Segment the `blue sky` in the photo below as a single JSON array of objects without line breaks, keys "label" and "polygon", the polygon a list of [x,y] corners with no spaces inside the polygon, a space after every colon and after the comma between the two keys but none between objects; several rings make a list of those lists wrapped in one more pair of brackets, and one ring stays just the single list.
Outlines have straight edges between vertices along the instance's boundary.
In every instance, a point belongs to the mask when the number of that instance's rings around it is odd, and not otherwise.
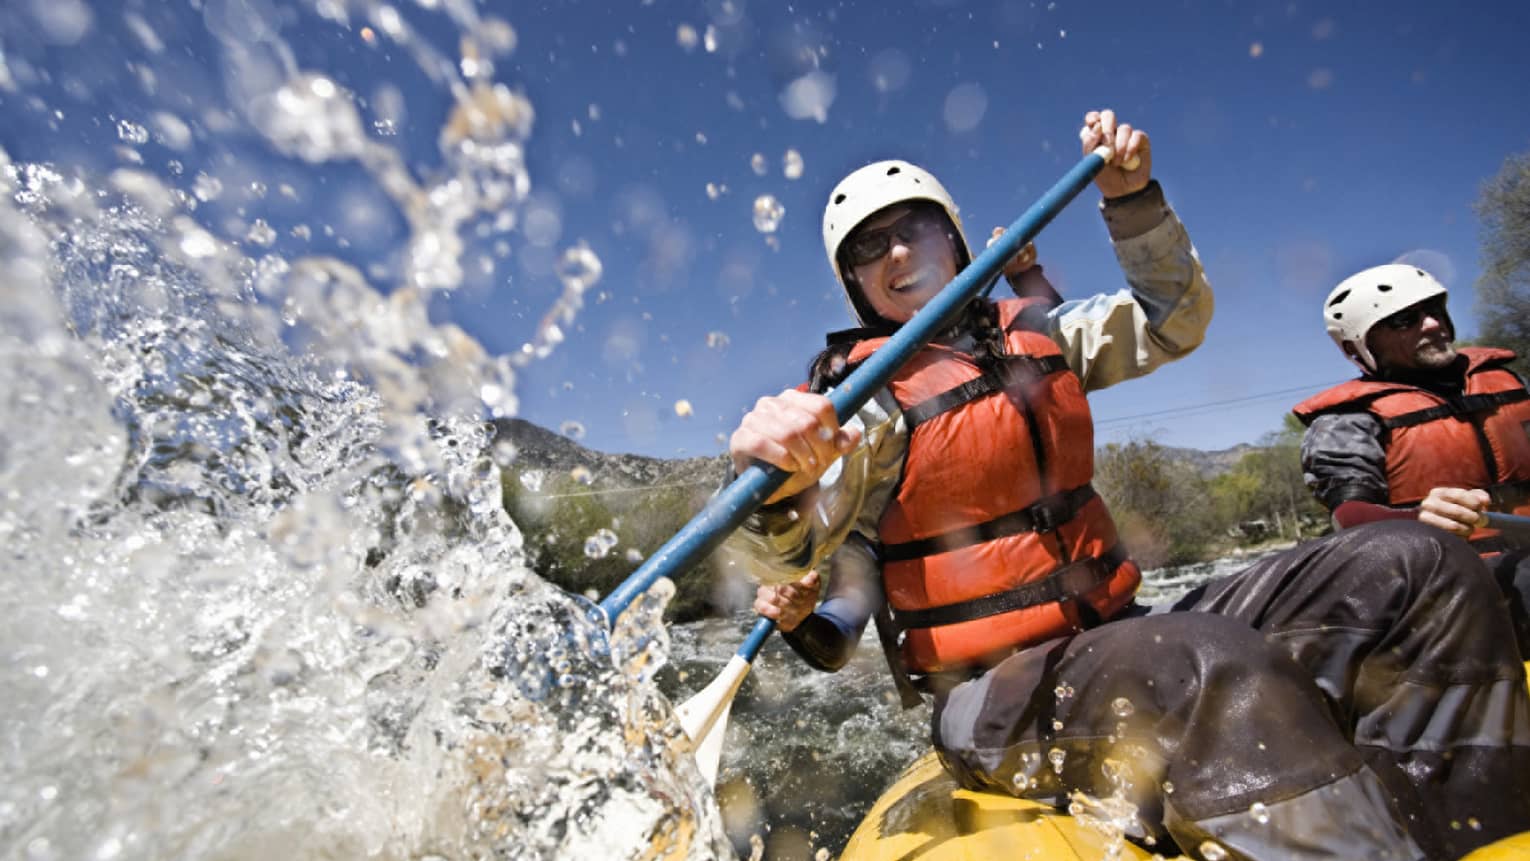
[{"label": "blue sky", "polygon": [[[957,197],[970,237],[1010,222],[1076,159],[1082,112],[1107,105],[1153,136],[1155,171],[1194,239],[1218,296],[1208,342],[1189,358],[1092,398],[1101,442],[1148,436],[1167,444],[1214,449],[1257,440],[1298,399],[1351,373],[1319,325],[1318,304],[1333,283],[1355,270],[1408,255],[1446,281],[1461,334],[1475,333],[1471,288],[1479,270],[1476,189],[1509,155],[1530,150],[1530,62],[1522,54],[1530,3],[1087,3],[1059,0],[791,3],[754,0],[569,0],[477,6],[514,27],[517,47],[498,62],[495,78],[523,91],[537,110],[527,154],[533,192],[501,254],[431,306],[435,319],[454,321],[496,354],[525,343],[561,288],[550,267],[557,251],[583,240],[605,268],[560,349],[520,374],[521,416],[555,429],[576,422],[592,448],[664,456],[713,454],[754,399],[799,381],[824,332],[850,324],[818,235],[822,203],[834,181],[868,160],[899,156],[929,167]],[[405,109],[387,141],[424,173],[440,158],[434,144],[450,99],[395,47],[276,0],[223,0],[82,4],[77,0],[25,0],[0,12],[0,42],[13,86],[0,89],[0,143],[14,160],[45,159],[102,169],[122,162],[116,124],[170,110],[191,126],[197,145],[173,154],[150,143],[137,149],[145,165],[188,187],[199,169],[233,187],[288,182],[297,193],[201,210],[214,230],[256,211],[285,236],[297,222],[315,226],[310,250],[330,251],[366,267],[382,290],[394,279],[405,226],[355,165],[307,166],[282,157],[240,124],[210,22],[260,20],[289,47],[299,67],[328,74],[357,94],[370,121],[389,103]],[[1122,286],[1091,189],[1039,237],[1040,260],[1066,297],[1080,297]],[[458,36],[432,1],[397,6],[442,52],[455,55]],[[769,193],[785,210],[774,234],[755,229],[753,203]],[[790,113],[795,86],[832,85],[833,96]],[[149,26],[169,49],[146,53],[127,13]],[[786,151],[801,154],[801,177],[784,175]]]}]

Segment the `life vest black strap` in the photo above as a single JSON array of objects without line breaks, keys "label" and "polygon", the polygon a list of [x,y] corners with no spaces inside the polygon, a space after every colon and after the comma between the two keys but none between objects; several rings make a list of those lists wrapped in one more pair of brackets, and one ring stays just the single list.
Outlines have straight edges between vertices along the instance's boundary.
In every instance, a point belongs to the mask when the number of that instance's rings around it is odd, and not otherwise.
[{"label": "life vest black strap", "polygon": [[1486,556],[1520,550],[1526,545],[1522,542],[1507,538],[1500,534],[1490,537],[1470,541],[1470,545],[1479,555]]},{"label": "life vest black strap", "polygon": [[1015,316],[1005,328],[1006,332],[1026,331],[1039,332],[1045,332],[1048,316],[1055,305],[1043,303],[1036,303],[1028,306]]},{"label": "life vest black strap", "polygon": [[1051,532],[1074,518],[1079,510],[1097,495],[1091,484],[1086,484],[1079,487],[1043,498],[1025,508],[998,517],[986,522],[909,542],[883,545],[880,549],[880,558],[885,562],[907,561],[953,550],[1024,532]]},{"label": "life vest black strap", "polygon": [[908,709],[924,704],[920,689],[915,683],[901,660],[897,640],[897,629],[894,624],[888,607],[884,602],[873,618],[874,626],[903,708]]},{"label": "life vest black strap", "polygon": [[1024,584],[1011,590],[966,601],[926,609],[893,611],[893,621],[900,630],[935,627],[969,621],[1034,606],[1072,600],[1086,594],[1107,581],[1118,567],[1128,559],[1124,545],[1118,544],[1099,557],[1086,557],[1056,570],[1043,579]]},{"label": "life vest black strap", "polygon": [[1384,420],[1384,424],[1387,429],[1394,429],[1422,424],[1451,416],[1464,416],[1493,409],[1503,405],[1530,400],[1530,390],[1519,389],[1493,393],[1470,395],[1455,399],[1448,403],[1391,417]]},{"label": "life vest black strap", "polygon": [[919,425],[941,414],[993,393],[1003,391],[1021,380],[1034,380],[1068,369],[1067,361],[1060,355],[1037,356],[1023,355],[1006,355],[995,367],[985,370],[982,375],[904,409],[904,417],[911,431]]}]

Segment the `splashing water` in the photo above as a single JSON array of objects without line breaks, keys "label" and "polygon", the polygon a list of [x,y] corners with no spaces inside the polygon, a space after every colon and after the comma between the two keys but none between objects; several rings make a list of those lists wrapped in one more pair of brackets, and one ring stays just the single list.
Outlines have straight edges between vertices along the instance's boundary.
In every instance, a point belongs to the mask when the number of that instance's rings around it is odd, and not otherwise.
[{"label": "splashing water", "polygon": [[[521,155],[533,118],[528,100],[485,77],[514,36],[461,2],[438,5],[461,39],[455,62],[427,43],[393,7],[359,0],[293,6],[208,0],[201,42],[224,55],[241,100],[219,116],[246,122],[274,152],[312,170],[358,169],[397,210],[410,232],[389,292],[346,261],[294,252],[281,237],[297,228],[253,220],[230,232],[196,208],[226,193],[221,180],[190,171],[191,193],[137,165],[112,170],[13,163],[0,152],[0,355],[0,529],[10,561],[0,638],[7,778],[0,782],[0,844],[28,858],[417,857],[713,858],[731,852],[716,807],[653,676],[669,652],[660,614],[672,587],[656,586],[610,631],[589,602],[550,587],[527,569],[519,530],[502,509],[499,464],[486,416],[514,414],[514,364],[428,316],[430,292],[460,284],[467,229],[523,202],[530,183]],[[354,16],[412,60],[451,104],[439,136],[442,167],[430,181],[417,180],[398,151],[368,134],[355,98],[323,70],[299,70],[279,36],[280,20],[348,29]],[[566,325],[600,263],[577,245],[559,270],[566,292],[548,319]],[[91,30],[109,23],[86,16],[77,23],[79,51],[138,42]],[[107,127],[124,145],[146,145],[145,127],[124,121]],[[238,183],[256,197],[282,183],[272,176]],[[190,128],[164,110],[155,128]]]},{"label": "splashing water", "polygon": [[759,232],[767,234],[774,233],[778,228],[785,212],[784,206],[772,195],[767,194],[757,197],[753,205],[753,224]]},{"label": "splashing water", "polygon": [[804,174],[804,163],[802,155],[795,149],[788,149],[783,158],[783,175],[790,180],[797,180]]}]

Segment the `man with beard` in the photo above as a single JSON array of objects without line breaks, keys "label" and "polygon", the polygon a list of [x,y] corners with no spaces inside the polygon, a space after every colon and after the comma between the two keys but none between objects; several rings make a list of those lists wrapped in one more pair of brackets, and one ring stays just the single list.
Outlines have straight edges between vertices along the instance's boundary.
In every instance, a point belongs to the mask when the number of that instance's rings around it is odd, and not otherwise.
[{"label": "man with beard", "polygon": [[1403,263],[1369,268],[1343,281],[1327,296],[1323,312],[1328,333],[1363,375],[1301,402],[1293,411],[1308,427],[1300,450],[1306,482],[1342,529],[1377,520],[1414,519],[1468,539],[1494,571],[1509,600],[1523,654],[1530,648],[1530,631],[1525,609],[1530,600],[1530,551],[1524,539],[1487,528],[1486,511],[1530,514],[1530,394],[1525,379],[1509,367],[1516,354],[1506,349],[1454,346],[1455,330],[1446,307],[1447,289],[1424,270]]}]

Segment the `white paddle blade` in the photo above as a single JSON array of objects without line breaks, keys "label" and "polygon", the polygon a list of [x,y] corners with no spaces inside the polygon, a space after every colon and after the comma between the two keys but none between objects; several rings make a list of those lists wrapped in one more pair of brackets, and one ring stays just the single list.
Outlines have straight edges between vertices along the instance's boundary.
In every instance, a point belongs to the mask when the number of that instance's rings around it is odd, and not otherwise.
[{"label": "white paddle blade", "polygon": [[732,702],[750,669],[750,662],[735,654],[715,679],[699,692],[677,707],[677,715],[685,732],[692,742],[698,768],[709,783],[715,782],[720,763],[722,746]]}]

